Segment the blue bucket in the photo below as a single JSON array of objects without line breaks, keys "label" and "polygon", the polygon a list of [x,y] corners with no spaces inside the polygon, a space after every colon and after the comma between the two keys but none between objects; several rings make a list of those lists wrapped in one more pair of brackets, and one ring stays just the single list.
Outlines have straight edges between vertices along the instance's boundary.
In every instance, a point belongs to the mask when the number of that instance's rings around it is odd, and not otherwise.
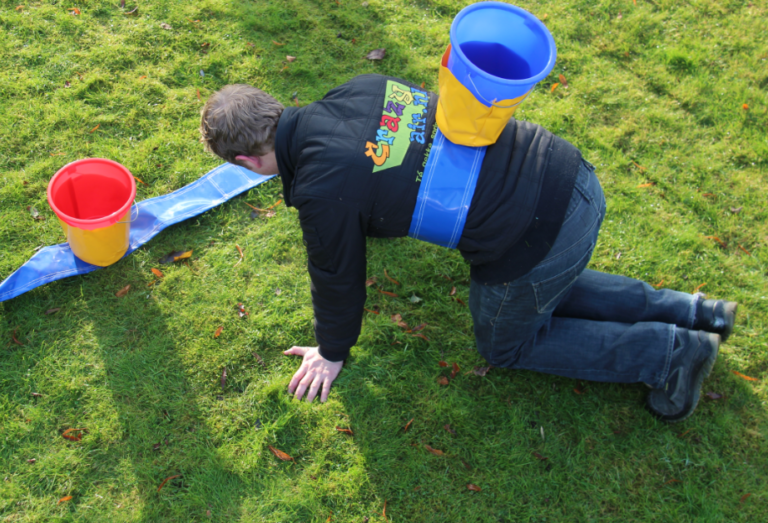
[{"label": "blue bucket", "polygon": [[480,102],[489,107],[498,101],[515,99],[526,94],[553,69],[556,58],[556,47],[552,35],[543,23],[530,13],[518,7],[506,3],[489,1],[476,3],[465,8],[454,18],[450,32],[451,52],[446,66],[453,74]]}]

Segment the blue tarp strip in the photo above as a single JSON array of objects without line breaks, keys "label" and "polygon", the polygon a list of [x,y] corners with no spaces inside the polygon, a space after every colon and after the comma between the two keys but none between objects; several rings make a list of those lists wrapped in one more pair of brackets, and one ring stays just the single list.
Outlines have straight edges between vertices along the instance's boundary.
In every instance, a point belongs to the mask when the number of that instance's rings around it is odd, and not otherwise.
[{"label": "blue tarp strip", "polygon": [[473,197],[479,173],[487,147],[472,147],[451,143],[438,128],[434,139],[421,182],[409,232],[410,237],[450,248],[456,248],[464,228],[469,207]]},{"label": "blue tarp strip", "polygon": [[[265,182],[275,176],[263,176],[231,164],[223,164],[192,183],[169,194],[148,199],[133,205],[131,216],[137,218],[131,223],[130,234],[130,246],[125,256],[130,254],[167,227],[207,211],[241,193]],[[67,277],[89,273],[102,268],[82,261],[75,257],[67,243],[43,248],[28,261],[0,284],[0,302],[8,300],[44,284]]]}]

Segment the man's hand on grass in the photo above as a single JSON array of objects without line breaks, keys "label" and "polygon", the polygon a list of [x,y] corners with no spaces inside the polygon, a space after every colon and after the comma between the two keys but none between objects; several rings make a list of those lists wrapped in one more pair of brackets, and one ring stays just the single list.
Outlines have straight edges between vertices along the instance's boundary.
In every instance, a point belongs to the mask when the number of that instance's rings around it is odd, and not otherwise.
[{"label": "man's hand on grass", "polygon": [[307,392],[307,401],[312,402],[322,386],[321,403],[326,401],[332,384],[342,369],[344,361],[332,362],[327,360],[321,356],[317,347],[301,347],[295,346],[288,350],[284,351],[284,355],[295,355],[303,357],[303,361],[299,369],[294,375],[288,387],[289,394],[295,393],[296,399],[301,400],[305,392]]}]

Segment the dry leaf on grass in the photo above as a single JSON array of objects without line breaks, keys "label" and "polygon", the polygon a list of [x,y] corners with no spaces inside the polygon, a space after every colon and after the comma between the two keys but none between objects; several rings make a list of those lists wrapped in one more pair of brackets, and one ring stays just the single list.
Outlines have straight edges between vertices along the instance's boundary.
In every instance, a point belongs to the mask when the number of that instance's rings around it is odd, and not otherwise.
[{"label": "dry leaf on grass", "polygon": [[97,124],[96,126],[91,129],[89,133],[92,133],[96,131],[100,126],[100,124]]},{"label": "dry leaf on grass", "polygon": [[488,371],[493,367],[491,366],[475,366],[472,372],[476,375],[482,377],[486,375]]},{"label": "dry leaf on grass", "polygon": [[563,74],[559,74],[559,76],[560,84],[564,87],[562,88],[568,89],[569,86],[565,76]]},{"label": "dry leaf on grass", "polygon": [[12,333],[12,342],[16,344],[23,347],[24,345],[17,339],[16,335],[16,331],[14,330]]},{"label": "dry leaf on grass", "polygon": [[33,206],[28,206],[27,209],[30,213],[34,220],[44,220],[44,217],[43,217],[39,215],[39,211]]},{"label": "dry leaf on grass", "polygon": [[439,456],[443,456],[444,452],[440,450],[432,448],[430,445],[425,444],[424,446],[426,450],[435,455]]},{"label": "dry leaf on grass", "polygon": [[440,385],[445,386],[449,384],[449,380],[448,377],[444,376],[440,375],[437,380]]},{"label": "dry leaf on grass", "polygon": [[559,83],[556,83],[552,84],[550,90],[552,94],[557,88],[560,84]]},{"label": "dry leaf on grass", "polygon": [[439,361],[438,365],[441,367],[447,367],[450,365],[447,362],[443,361]]},{"label": "dry leaf on grass", "polygon": [[158,492],[161,490],[168,481],[178,478],[179,478],[182,476],[177,474],[178,475],[173,475],[168,477],[164,480],[163,481],[158,488],[157,491]]},{"label": "dry leaf on grass", "polygon": [[192,249],[188,251],[178,251],[172,252],[160,259],[159,262],[161,264],[169,264],[178,261],[190,258],[193,252]]},{"label": "dry leaf on grass", "polygon": [[369,287],[373,285],[377,282],[377,277],[375,276],[372,277],[367,279],[365,283],[366,287]]},{"label": "dry leaf on grass", "polygon": [[62,503],[65,502],[69,501],[74,498],[70,495],[68,496],[66,496],[59,499],[57,505]]},{"label": "dry leaf on grass", "polygon": [[418,337],[428,342],[430,341],[425,335],[418,333],[420,334],[412,334],[413,337]]},{"label": "dry leaf on grass", "polygon": [[454,379],[459,372],[460,370],[460,368],[458,364],[454,362],[452,365],[452,369],[453,369],[451,373],[451,379]]},{"label": "dry leaf on grass", "polygon": [[386,269],[385,268],[384,273],[386,278],[393,283],[399,286],[400,285],[401,285],[398,281],[389,276]]},{"label": "dry leaf on grass", "polygon": [[745,375],[737,371],[733,370],[732,369],[732,373],[748,381],[759,381],[759,379]]},{"label": "dry leaf on grass", "polygon": [[223,330],[223,326],[219,326],[216,330],[214,334],[214,338],[218,338],[221,334]]},{"label": "dry leaf on grass", "polygon": [[378,289],[379,292],[388,296],[394,297],[398,297],[398,295],[394,293]]},{"label": "dry leaf on grass", "polygon": [[119,298],[126,296],[129,291],[131,286],[127,285],[118,291],[115,295]]},{"label": "dry leaf on grass", "polygon": [[290,62],[294,62],[296,59],[296,57],[289,55],[287,55],[286,58],[287,61]]},{"label": "dry leaf on grass", "polygon": [[723,397],[723,396],[717,393],[713,392],[708,392],[704,395],[707,397],[712,400],[716,400],[724,398]]},{"label": "dry leaf on grass", "polygon": [[337,426],[336,425],[335,429],[340,432],[347,433],[345,434],[353,435],[353,431],[351,429],[347,428],[341,428]]},{"label": "dry leaf on grass", "polygon": [[136,17],[139,16],[139,10],[138,6],[132,10],[128,12],[124,13],[124,15],[128,16],[132,16]]},{"label": "dry leaf on grass", "polygon": [[545,457],[540,454],[537,452],[533,452],[534,457],[542,461],[545,461],[549,459],[548,457]]},{"label": "dry leaf on grass", "polygon": [[407,432],[408,429],[414,420],[416,418],[413,418],[405,425],[404,432]]},{"label": "dry leaf on grass", "polygon": [[254,352],[252,352],[252,354],[263,367],[266,368],[266,365],[261,356]]},{"label": "dry leaf on grass", "polygon": [[272,42],[274,45],[281,46],[285,45],[284,43],[280,43],[274,40],[272,40]]},{"label": "dry leaf on grass", "polygon": [[373,60],[381,60],[385,57],[386,53],[386,49],[385,48],[381,48],[379,49],[375,49],[371,51],[366,55],[366,59]]},{"label": "dry leaf on grass", "polygon": [[163,278],[164,276],[164,275],[159,269],[153,268],[152,267],[151,271],[154,275],[160,278]]},{"label": "dry leaf on grass", "polygon": [[470,483],[471,484],[467,484],[467,488],[470,490],[478,492],[482,491],[481,490],[481,488],[475,485]]},{"label": "dry leaf on grass", "polygon": [[169,24],[165,23],[161,23],[160,26],[162,29],[167,30],[171,30],[172,28]]},{"label": "dry leaf on grass", "polygon": [[727,246],[725,242],[722,241],[719,237],[709,235],[711,236],[703,236],[707,239],[710,239],[715,241],[721,245],[721,247],[725,248]]},{"label": "dry leaf on grass", "polygon": [[71,428],[66,430],[62,433],[62,437],[71,441],[80,441],[82,438],[82,432],[87,431],[87,428]]},{"label": "dry leaf on grass", "polygon": [[450,424],[446,424],[445,426],[444,424],[444,429],[450,433],[454,435],[456,434],[456,431],[450,427]]},{"label": "dry leaf on grass", "polygon": [[221,375],[220,382],[221,387],[222,391],[225,391],[227,376],[227,374],[226,367],[224,367]]},{"label": "dry leaf on grass", "polygon": [[293,461],[293,458],[286,453],[271,446],[268,446],[269,450],[277,457],[281,460],[286,461]]}]

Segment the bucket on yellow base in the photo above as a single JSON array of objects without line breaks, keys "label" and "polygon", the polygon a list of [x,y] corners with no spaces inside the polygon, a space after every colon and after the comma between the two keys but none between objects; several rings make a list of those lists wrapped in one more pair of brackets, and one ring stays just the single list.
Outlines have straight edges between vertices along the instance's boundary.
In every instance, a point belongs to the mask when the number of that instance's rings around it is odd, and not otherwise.
[{"label": "bucket on yellow base", "polygon": [[49,204],[59,219],[72,252],[81,260],[94,265],[107,266],[119,260],[129,249],[130,217],[131,206],[136,196],[136,186],[134,178],[127,168],[112,160],[96,158],[75,161],[61,168],[49,182],[47,193]]},{"label": "bucket on yellow base", "polygon": [[469,146],[485,146],[495,143],[516,108],[540,81],[548,75],[554,66],[556,58],[556,47],[552,36],[544,24],[524,9],[506,3],[490,1],[476,3],[466,7],[455,17],[450,30],[450,44],[443,58],[439,75],[440,97],[436,116],[439,129],[453,143]]}]

